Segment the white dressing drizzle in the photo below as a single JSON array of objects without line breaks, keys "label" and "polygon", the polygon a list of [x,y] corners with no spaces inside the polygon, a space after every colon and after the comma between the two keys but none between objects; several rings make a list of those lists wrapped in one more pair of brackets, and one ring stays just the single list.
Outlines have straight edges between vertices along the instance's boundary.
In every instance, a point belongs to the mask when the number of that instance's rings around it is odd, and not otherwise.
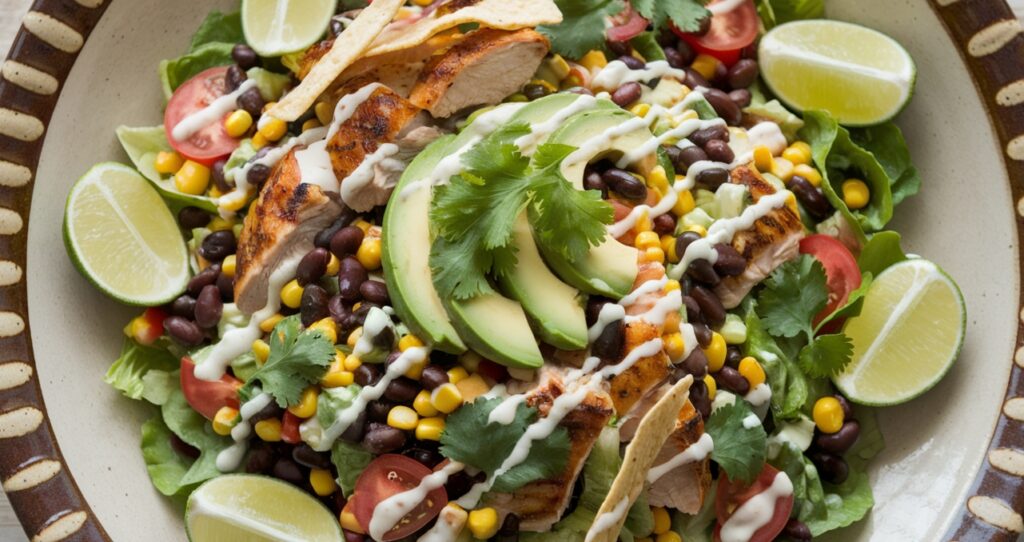
[{"label": "white dressing drizzle", "polygon": [[245,92],[251,88],[257,87],[254,79],[247,79],[234,91],[219,97],[202,109],[194,112],[182,119],[171,131],[171,136],[174,140],[179,142],[187,140],[197,132],[216,122],[220,121],[223,117],[237,108],[237,99]]},{"label": "white dressing drizzle", "polygon": [[395,494],[381,501],[374,507],[369,527],[370,536],[376,540],[382,540],[386,534],[408,514],[427,498],[430,492],[444,486],[450,476],[464,469],[464,464],[452,460],[444,467],[423,478],[417,486],[411,490]]},{"label": "white dressing drizzle", "polygon": [[766,489],[740,505],[722,526],[720,536],[722,542],[747,542],[760,529],[766,525],[773,517],[777,500],[793,494],[793,484],[785,472],[780,471],[776,475],[771,485]]},{"label": "white dressing drizzle", "polygon": [[597,516],[587,533],[585,538],[585,542],[591,542],[599,534],[613,527],[619,523],[625,515],[629,508],[629,498],[623,497],[611,511],[603,513]]},{"label": "white dressing drizzle", "polygon": [[403,172],[407,164],[391,157],[399,153],[399,147],[392,143],[385,143],[380,145],[374,153],[364,159],[356,169],[340,183],[340,190],[342,201],[352,202],[359,192],[367,187],[375,179],[375,169],[379,166],[385,171],[398,173]]},{"label": "white dressing drizzle", "polygon": [[730,12],[734,10],[744,3],[747,0],[722,0],[718,2],[707,6],[707,9],[714,15],[718,15]]},{"label": "white dressing drizzle", "polygon": [[761,425],[761,420],[756,414],[750,413],[742,420],[742,424],[745,429],[752,429]]},{"label": "white dressing drizzle", "polygon": [[516,140],[516,144],[524,155],[531,155],[540,143],[544,141],[568,119],[578,113],[592,109],[599,104],[597,97],[585,95],[580,95],[576,100],[545,121],[532,126],[531,133],[523,136]]},{"label": "white dressing drizzle", "polygon": [[595,87],[614,90],[627,83],[634,82],[647,82],[657,78],[668,76],[683,82],[686,76],[686,71],[672,68],[668,62],[663,60],[648,62],[643,69],[634,70],[621,61],[615,60],[610,62],[595,75],[591,84]]},{"label": "white dressing drizzle", "polygon": [[503,425],[508,425],[514,422],[516,412],[520,404],[526,403],[527,396],[522,394],[518,394],[509,397],[494,408],[490,413],[488,419],[488,424],[496,423]]},{"label": "white dressing drizzle", "polygon": [[771,389],[766,383],[762,383],[749,391],[744,397],[745,400],[755,407],[760,407],[765,405],[770,401],[772,394]]},{"label": "white dressing drizzle", "polygon": [[459,520],[452,520],[451,515],[450,508],[446,506],[439,515],[437,520],[432,528],[422,535],[417,542],[451,542],[456,540],[465,526],[465,519]]},{"label": "white dressing drizzle", "polygon": [[714,443],[710,434],[704,432],[697,442],[693,443],[682,452],[664,463],[654,467],[648,472],[647,479],[648,483],[653,484],[665,475],[674,470],[684,465],[697,462],[702,461],[714,450]]},{"label": "white dressing drizzle", "polygon": [[231,430],[231,436],[234,443],[217,454],[216,461],[216,468],[222,472],[228,472],[236,470],[239,466],[248,448],[248,441],[252,428],[249,420],[273,401],[273,397],[267,393],[260,393],[240,407],[239,412],[241,419]]}]

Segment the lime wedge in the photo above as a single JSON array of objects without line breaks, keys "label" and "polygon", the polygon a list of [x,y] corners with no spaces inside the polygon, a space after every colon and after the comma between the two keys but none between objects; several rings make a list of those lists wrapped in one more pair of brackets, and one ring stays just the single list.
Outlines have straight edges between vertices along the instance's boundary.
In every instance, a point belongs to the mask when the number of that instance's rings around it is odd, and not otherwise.
[{"label": "lime wedge", "polygon": [[762,76],[775,95],[789,106],[800,111],[821,109],[830,112],[842,125],[856,126],[877,124],[892,118],[901,111],[912,95],[916,74],[916,68],[908,52],[896,41],[879,32],[853,24],[830,20],[808,20],[788,23],[774,28],[763,37],[758,48]]},{"label": "lime wedge", "polygon": [[853,353],[851,362],[844,371],[833,379],[836,386],[853,402],[874,406],[884,406],[902,403],[919,396],[937,383],[946,373],[958,356],[965,332],[966,310],[962,295],[956,283],[934,263],[921,259],[911,259],[896,264],[883,272],[870,286],[860,315],[849,320],[843,330],[853,342]]},{"label": "lime wedge", "polygon": [[190,542],[215,542],[241,540],[256,542],[270,541],[307,542],[338,542],[344,539],[338,518],[321,503],[309,494],[287,483],[264,476],[239,474],[219,476],[203,484],[190,495],[185,511],[186,531]]},{"label": "lime wedge", "polygon": [[64,219],[64,242],[69,255],[80,272],[98,288],[112,297],[127,304],[153,306],[172,300],[184,290],[189,279],[189,270],[187,249],[175,219],[156,190],[134,169],[115,163],[101,163],[89,170],[72,188],[66,204]]},{"label": "lime wedge", "polygon": [[244,34],[247,42],[256,52],[265,57],[273,57],[302,50],[316,42],[326,32],[336,8],[336,0],[242,0],[241,17]]}]

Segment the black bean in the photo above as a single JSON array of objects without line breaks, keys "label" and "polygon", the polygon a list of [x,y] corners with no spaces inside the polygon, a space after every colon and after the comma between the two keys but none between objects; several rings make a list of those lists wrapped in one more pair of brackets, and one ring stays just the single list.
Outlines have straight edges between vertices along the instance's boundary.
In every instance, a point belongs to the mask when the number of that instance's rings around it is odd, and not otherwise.
[{"label": "black bean", "polygon": [[832,484],[842,484],[849,477],[849,467],[846,461],[841,457],[837,455],[823,452],[811,452],[809,457],[816,467],[822,480]]},{"label": "black bean", "polygon": [[203,342],[204,338],[203,331],[193,321],[177,316],[170,316],[163,321],[164,328],[170,337],[180,343],[186,346],[197,346]]},{"label": "black bean", "polygon": [[360,412],[355,420],[340,436],[341,439],[350,443],[357,443],[361,442],[365,434],[368,416],[366,410]]},{"label": "black bean", "polygon": [[217,262],[221,261],[228,256],[235,253],[237,246],[237,242],[233,232],[229,230],[222,230],[211,233],[204,238],[200,248],[200,253],[207,261]]},{"label": "black bean", "polygon": [[178,220],[182,228],[189,230],[204,227],[208,224],[212,218],[210,214],[196,207],[188,206],[181,209],[178,213]]},{"label": "black bean", "polygon": [[711,343],[713,337],[713,333],[709,326],[702,322],[691,323],[694,329],[695,336],[701,348],[707,348]]},{"label": "black bean", "polygon": [[335,38],[343,32],[345,28],[345,26],[342,21],[341,21],[336,18],[332,18],[329,27],[329,35],[331,39]]},{"label": "black bean", "polygon": [[279,406],[275,401],[270,401],[266,406],[249,418],[250,424],[254,425],[259,422],[269,419],[281,417],[284,413],[284,409]]},{"label": "black bean", "polygon": [[382,306],[388,305],[390,301],[388,290],[385,282],[374,280],[368,280],[360,285],[359,289],[360,293],[365,300],[376,304]]},{"label": "black bean", "polygon": [[248,112],[254,119],[260,115],[265,104],[265,102],[258,88],[254,87],[245,91],[237,98],[236,103],[237,107]]},{"label": "black bean", "polygon": [[808,213],[814,218],[818,220],[823,220],[832,214],[832,206],[819,189],[815,187],[805,178],[798,175],[793,175],[787,184],[787,188],[792,191]]},{"label": "black bean", "polygon": [[486,474],[481,472],[475,476],[470,475],[464,471],[460,471],[450,476],[445,486],[446,492],[450,500],[455,500],[465,495],[475,483],[482,482],[485,478]]},{"label": "black bean", "polygon": [[606,44],[609,50],[617,57],[628,56],[632,51],[632,47],[628,41],[614,41],[608,40]]},{"label": "black bean", "polygon": [[259,57],[253,49],[247,45],[243,44],[236,44],[233,48],[231,53],[232,59],[239,67],[246,70],[258,66],[259,62]]},{"label": "black bean", "polygon": [[341,260],[338,277],[339,289],[339,295],[345,300],[349,302],[354,302],[360,300],[360,287],[368,278],[368,274],[366,270],[356,258],[349,256]]},{"label": "black bean", "polygon": [[720,277],[715,271],[714,266],[707,260],[699,259],[690,263],[686,274],[696,281],[709,286],[716,286],[720,281]]},{"label": "black bean", "polygon": [[812,538],[812,534],[807,525],[795,518],[791,518],[785,525],[781,534],[795,542],[811,542]]},{"label": "black bean", "polygon": [[726,164],[730,163],[734,160],[735,156],[733,151],[725,141],[716,139],[708,142],[704,149],[709,159],[716,162],[726,163]]},{"label": "black bean", "polygon": [[626,65],[629,69],[634,70],[641,70],[645,68],[645,63],[631,55],[625,54],[616,59],[618,60]]},{"label": "black bean", "polygon": [[721,326],[725,320],[726,312],[724,307],[716,295],[711,291],[701,286],[696,286],[691,289],[690,294],[701,308],[701,312],[706,322],[715,327]]},{"label": "black bean", "polygon": [[296,280],[300,286],[305,286],[319,280],[325,273],[330,260],[330,254],[325,248],[315,248],[303,257],[298,266],[296,274]]},{"label": "black bean", "polygon": [[329,456],[323,453],[315,451],[307,443],[302,443],[292,449],[292,459],[297,463],[311,469],[330,469],[332,463]]},{"label": "black bean", "polygon": [[676,228],[677,223],[675,217],[671,214],[668,213],[657,216],[653,221],[653,229],[659,236],[664,235],[672,235]]},{"label": "black bean", "polygon": [[333,254],[340,259],[356,254],[364,238],[364,233],[362,229],[354,226],[345,226],[337,231],[331,238],[330,243],[330,249]]},{"label": "black bean", "polygon": [[673,162],[674,167],[676,168],[677,172],[684,173],[695,163],[702,161],[707,161],[709,158],[703,149],[699,146],[693,145],[680,150],[678,164],[677,162]]},{"label": "black bean", "polygon": [[714,248],[718,256],[714,266],[715,271],[720,275],[731,277],[740,275],[745,271],[747,264],[746,260],[738,251],[728,244],[721,243],[715,245]]},{"label": "black bean", "polygon": [[694,407],[701,415],[704,420],[707,420],[711,412],[711,402],[706,382],[702,379],[694,379],[689,391],[689,399],[692,403]]},{"label": "black bean", "polygon": [[640,84],[636,82],[631,82],[623,85],[614,91],[611,97],[612,101],[621,107],[625,108],[640,98],[642,94],[642,88]]},{"label": "black bean", "polygon": [[710,83],[698,72],[690,67],[685,70],[686,74],[683,83],[691,89],[695,89],[699,87],[710,87]]},{"label": "black bean", "polygon": [[607,325],[592,345],[591,350],[592,355],[605,360],[616,360],[620,358],[622,354],[622,350],[625,338],[625,324],[623,320],[618,320]]},{"label": "black bean", "polygon": [[363,439],[362,444],[363,448],[373,454],[384,454],[399,449],[405,444],[407,436],[403,431],[384,424],[372,422],[368,426],[367,431]]},{"label": "black bean", "polygon": [[752,94],[748,89],[742,88],[744,89],[737,89],[729,92],[729,98],[741,109],[748,107],[752,102]]},{"label": "black bean", "polygon": [[376,348],[389,349],[394,346],[396,339],[394,328],[389,326],[390,327],[385,327],[373,337],[371,342]]},{"label": "black bean", "polygon": [[837,433],[829,434],[820,434],[816,437],[815,441],[818,447],[827,452],[838,454],[844,454],[854,445],[858,438],[860,433],[860,426],[858,421],[850,419],[845,421]]},{"label": "black bean", "polygon": [[234,291],[235,277],[221,273],[217,279],[216,284],[220,292],[221,298],[226,302],[232,302],[234,299]]},{"label": "black bean", "polygon": [[721,140],[728,142],[730,137],[727,127],[720,124],[714,124],[714,125],[703,128],[692,133],[687,138],[696,145],[700,147],[706,147],[709,142],[713,140]]},{"label": "black bean", "polygon": [[693,298],[689,296],[683,296],[683,302],[686,312],[687,322],[692,323],[703,321],[699,306]]},{"label": "black bean", "polygon": [[734,89],[745,89],[751,86],[757,79],[759,71],[758,64],[755,60],[749,59],[741,59],[728,70],[728,82],[730,87]]},{"label": "black bean", "polygon": [[[371,308],[376,307],[376,304],[365,301],[360,303],[359,308],[354,311],[345,324],[353,328],[361,326],[365,323],[366,316]],[[386,328],[390,331],[390,328]]]},{"label": "black bean", "polygon": [[249,169],[246,176],[247,182],[258,189],[261,189],[263,185],[268,179],[271,172],[271,168],[262,164],[254,164]]},{"label": "black bean", "polygon": [[177,316],[188,319],[193,319],[195,316],[196,299],[186,293],[177,298],[170,304],[169,311],[171,315]]},{"label": "black bean", "polygon": [[686,69],[687,64],[684,58],[677,49],[670,47],[666,47],[664,50],[665,57],[670,66],[676,69]]},{"label": "black bean", "polygon": [[716,383],[722,388],[742,396],[748,394],[750,387],[749,381],[734,368],[727,366],[723,366],[715,375]]},{"label": "black bean", "polygon": [[295,485],[302,486],[305,482],[305,477],[299,465],[290,459],[286,458],[279,458],[272,469],[272,476]]},{"label": "black bean", "polygon": [[221,192],[226,193],[231,191],[233,187],[227,180],[225,176],[225,170],[226,160],[222,159],[215,162],[210,169],[210,175],[214,184]]},{"label": "black bean", "polygon": [[740,109],[729,97],[726,93],[721,90],[712,88],[705,92],[705,97],[719,116],[725,120],[728,125],[739,125],[742,119],[742,113]]},{"label": "black bean", "polygon": [[308,327],[320,320],[330,316],[329,306],[330,296],[325,289],[316,284],[308,284],[304,289],[301,297],[300,312],[300,317],[302,325]]},{"label": "black bean", "polygon": [[336,220],[327,228],[319,232],[314,238],[314,246],[330,250],[330,243],[334,235],[342,228],[348,225],[357,215],[349,209],[345,208],[342,213],[341,217]]},{"label": "black bean", "polygon": [[728,170],[724,168],[715,167],[701,171],[696,177],[696,182],[702,184],[710,190],[715,190],[723,184],[729,181],[730,175]]},{"label": "black bean", "polygon": [[592,170],[585,174],[583,183],[584,183],[584,190],[595,190],[600,191],[605,195],[607,192],[607,186],[602,179],[601,173]]},{"label": "black bean", "polygon": [[343,531],[345,542],[367,542],[367,535],[357,533],[343,529]]},{"label": "black bean", "polygon": [[703,351],[699,348],[695,348],[690,354],[682,363],[688,374],[694,375],[695,379],[703,378],[703,376],[707,374],[708,366],[708,360]]},{"label": "black bean", "polygon": [[232,65],[227,68],[225,75],[225,84],[228,92],[235,92],[247,78],[247,75],[243,69],[237,65]]},{"label": "black bean", "polygon": [[687,231],[676,237],[676,253],[677,257],[682,258],[690,245],[694,242],[702,238],[700,234],[692,231]]},{"label": "black bean", "polygon": [[433,469],[443,459],[437,451],[418,447],[415,447],[404,450],[402,454],[424,465],[429,469]]},{"label": "black bean", "polygon": [[839,402],[844,414],[844,419],[849,419],[853,417],[853,412],[852,407],[849,402],[844,396],[837,394],[836,393],[833,397]]},{"label": "black bean", "polygon": [[727,347],[725,363],[727,365],[734,368],[738,368],[739,363],[744,357],[741,350],[736,346],[731,345]]},{"label": "black bean", "polygon": [[757,58],[759,41],[759,38],[755,38],[753,42],[741,49],[740,52],[741,58],[749,58],[753,59]]},{"label": "black bean", "polygon": [[720,88],[727,84],[728,74],[728,69],[723,62],[716,62],[714,65],[714,72],[712,76],[712,81],[716,86]]},{"label": "black bean", "polygon": [[602,174],[602,180],[610,189],[627,199],[633,201],[644,201],[647,197],[647,188],[645,183],[630,173],[624,170],[616,168],[610,168]]},{"label": "black bean", "polygon": [[431,391],[450,381],[446,371],[438,365],[430,364],[425,367],[421,374],[420,383],[426,390]]},{"label": "black bean", "polygon": [[201,290],[197,299],[195,307],[195,322],[199,327],[208,329],[216,327],[220,320],[223,313],[223,303],[219,288],[215,285],[208,285]]},{"label": "black bean", "polygon": [[176,435],[172,433],[170,437],[170,443],[173,450],[181,456],[191,459],[197,459],[201,456],[201,451],[182,440]]},{"label": "black bean", "polygon": [[588,328],[589,327],[594,325],[598,319],[601,311],[605,305],[611,302],[609,299],[599,296],[592,296],[588,299],[585,311],[585,315]]},{"label": "black bean", "polygon": [[400,377],[390,382],[384,392],[384,397],[389,400],[401,404],[410,404],[420,391],[420,389],[416,382],[406,377]]},{"label": "black bean", "polygon": [[710,31],[711,27],[712,20],[712,16],[710,14],[701,19],[699,28],[695,32],[696,35],[702,36],[706,35]]},{"label": "black bean", "polygon": [[372,386],[379,382],[382,376],[380,371],[374,364],[363,363],[354,371],[354,378],[356,383],[363,387]]},{"label": "black bean", "polygon": [[502,525],[499,530],[494,539],[495,542],[519,542],[519,528],[520,524],[519,517],[515,514],[508,514],[503,521]]},{"label": "black bean", "polygon": [[688,65],[695,59],[695,55],[691,47],[688,43],[683,40],[678,40],[676,46],[676,50],[679,54],[683,60],[684,64]]},{"label": "black bean", "polygon": [[351,311],[341,296],[335,295],[328,301],[328,310],[332,318],[338,326],[345,328],[348,320],[352,315]]},{"label": "black bean", "polygon": [[545,97],[550,93],[549,89],[543,85],[537,84],[528,84],[523,87],[523,94],[531,101]]},{"label": "black bean", "polygon": [[248,455],[245,467],[245,471],[250,474],[262,474],[269,470],[273,465],[276,459],[273,450],[268,446],[253,446]]}]

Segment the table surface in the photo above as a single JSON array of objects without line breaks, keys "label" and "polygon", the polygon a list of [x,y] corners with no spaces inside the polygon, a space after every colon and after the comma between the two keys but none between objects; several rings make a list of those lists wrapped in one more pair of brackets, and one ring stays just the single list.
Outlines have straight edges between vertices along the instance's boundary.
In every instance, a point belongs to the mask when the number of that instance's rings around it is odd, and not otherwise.
[{"label": "table surface", "polygon": [[[0,53],[5,56],[10,46],[21,19],[31,4],[31,0],[0,0]],[[1,490],[0,492],[0,542],[28,542],[9,503]],[[1024,0],[1007,0],[1018,16],[1024,18]]]}]

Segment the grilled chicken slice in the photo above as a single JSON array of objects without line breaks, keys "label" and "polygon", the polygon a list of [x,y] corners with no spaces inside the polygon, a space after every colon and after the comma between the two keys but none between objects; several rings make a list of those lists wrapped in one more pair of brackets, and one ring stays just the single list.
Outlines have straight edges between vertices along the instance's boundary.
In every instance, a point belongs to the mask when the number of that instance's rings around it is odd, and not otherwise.
[{"label": "grilled chicken slice", "polygon": [[446,118],[468,106],[496,104],[522,87],[536,71],[551,45],[544,36],[531,29],[512,31],[489,29],[480,29],[469,34],[461,41],[443,53],[434,57],[427,63],[410,95],[410,101],[429,112],[436,118]]},{"label": "grilled chicken slice", "polygon": [[[730,309],[736,307],[749,292],[755,286],[765,279],[781,264],[797,256],[800,241],[804,236],[804,228],[795,205],[775,209],[754,223],[753,228],[737,233],[732,242],[732,246],[748,261],[747,266],[743,273],[737,276],[723,278],[715,290],[725,308]],[[732,171],[730,182],[747,186],[755,203],[762,197],[775,193],[775,189],[751,166],[740,166]]]},{"label": "grilled chicken slice", "polygon": [[[700,509],[711,484],[710,465],[708,457],[703,460],[682,465],[665,474],[648,488],[648,501],[651,506],[661,506],[675,509],[687,514],[696,514]],[[673,432],[665,443],[655,460],[654,465],[661,465],[682,453],[699,439],[704,434],[704,423],[700,415],[688,400],[686,404],[680,412]]]},{"label": "grilled chicken slice", "polygon": [[270,276],[283,261],[294,255],[305,253],[313,249],[313,237],[332,223],[342,211],[342,205],[327,195],[316,185],[302,183],[299,166],[293,149],[274,167],[257,200],[245,219],[237,251],[235,297],[238,308],[249,315],[264,307],[268,300],[268,288]]},{"label": "grilled chicken slice", "polygon": [[[530,483],[509,494],[490,495],[488,504],[495,507],[502,517],[512,513],[518,516],[522,531],[546,532],[560,519],[570,500],[576,480],[601,432],[613,414],[611,400],[605,392],[593,392],[588,394],[584,401],[565,417],[559,425],[567,429],[571,445],[566,467],[559,476]],[[537,408],[542,416],[546,416],[554,400],[567,391],[564,384],[564,369],[546,367],[540,376],[540,384],[528,397],[527,404]]]}]

